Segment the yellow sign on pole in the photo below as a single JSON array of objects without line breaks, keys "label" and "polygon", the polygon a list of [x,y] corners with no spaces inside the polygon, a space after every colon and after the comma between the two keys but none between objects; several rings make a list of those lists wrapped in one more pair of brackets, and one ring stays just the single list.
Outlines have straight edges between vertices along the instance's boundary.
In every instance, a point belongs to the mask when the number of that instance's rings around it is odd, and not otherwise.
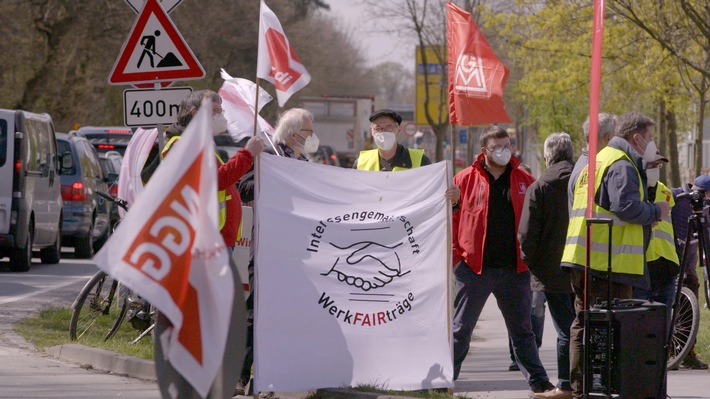
[{"label": "yellow sign on pole", "polygon": [[448,117],[448,77],[446,68],[447,62],[445,46],[424,46],[424,56],[422,55],[421,46],[417,46],[416,51],[416,97],[415,120],[416,124],[421,125],[429,125],[425,111],[427,108],[434,123],[439,125],[447,123]]}]

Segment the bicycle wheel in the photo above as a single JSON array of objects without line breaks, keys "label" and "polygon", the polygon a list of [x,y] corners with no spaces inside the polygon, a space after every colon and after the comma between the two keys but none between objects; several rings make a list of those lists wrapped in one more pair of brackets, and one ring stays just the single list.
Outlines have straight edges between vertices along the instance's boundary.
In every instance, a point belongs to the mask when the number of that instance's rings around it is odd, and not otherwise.
[{"label": "bicycle wheel", "polygon": [[116,333],[125,316],[127,306],[125,298],[119,298],[118,291],[118,281],[101,271],[96,273],[82,289],[72,305],[73,310],[70,325],[70,339],[75,340],[79,339],[86,340],[107,340]]},{"label": "bicycle wheel", "polygon": [[706,268],[702,266],[703,279],[703,283],[702,285],[704,289],[704,293],[706,301],[705,305],[704,303],[704,308],[706,308],[710,309],[710,281],[708,278],[708,273]]},{"label": "bicycle wheel", "polygon": [[669,356],[667,364],[667,369],[673,369],[677,368],[694,345],[698,331],[700,320],[698,301],[692,291],[686,287],[682,287],[679,303],[675,306],[676,316],[672,339],[669,345]]}]

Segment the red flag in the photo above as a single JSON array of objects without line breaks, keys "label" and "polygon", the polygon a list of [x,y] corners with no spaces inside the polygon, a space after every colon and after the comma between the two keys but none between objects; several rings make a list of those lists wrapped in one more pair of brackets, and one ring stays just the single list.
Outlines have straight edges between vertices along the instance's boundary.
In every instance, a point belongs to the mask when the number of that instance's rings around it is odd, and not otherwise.
[{"label": "red flag", "polygon": [[450,2],[447,2],[447,39],[450,123],[462,126],[486,124],[500,122],[512,122],[507,114],[502,97],[504,88],[509,72],[503,63],[497,58],[489,44],[473,21],[470,14]]},{"label": "red flag", "polygon": [[306,86],[310,81],[310,75],[298,58],[285,35],[279,21],[274,13],[262,0],[260,9],[259,42],[257,65],[257,77],[268,81],[275,85],[277,94],[278,104],[282,107],[292,94]]}]

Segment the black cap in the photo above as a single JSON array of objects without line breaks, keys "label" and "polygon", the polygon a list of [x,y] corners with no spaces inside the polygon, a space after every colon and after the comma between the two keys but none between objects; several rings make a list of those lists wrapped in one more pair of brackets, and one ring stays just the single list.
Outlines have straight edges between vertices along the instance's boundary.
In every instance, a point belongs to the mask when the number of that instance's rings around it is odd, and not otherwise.
[{"label": "black cap", "polygon": [[397,124],[401,124],[402,120],[402,117],[394,111],[390,109],[381,109],[374,112],[370,115],[369,120],[371,122],[379,117],[384,116],[388,117],[394,120]]}]

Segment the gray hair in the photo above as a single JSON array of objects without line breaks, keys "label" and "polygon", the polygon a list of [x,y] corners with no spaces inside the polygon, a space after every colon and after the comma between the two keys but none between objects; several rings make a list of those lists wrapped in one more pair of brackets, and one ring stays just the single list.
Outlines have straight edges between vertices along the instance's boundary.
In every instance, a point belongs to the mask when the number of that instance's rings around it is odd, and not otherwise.
[{"label": "gray hair", "polygon": [[634,133],[645,132],[648,127],[655,125],[654,121],[642,113],[635,111],[630,111],[620,116],[617,121],[616,135],[624,138],[628,141]]},{"label": "gray hair", "polygon": [[287,144],[287,139],[290,133],[297,132],[301,130],[305,124],[305,122],[309,119],[313,122],[314,116],[310,111],[300,108],[293,108],[286,111],[281,115],[275,128],[274,139],[275,143]]},{"label": "gray hair", "polygon": [[[603,113],[598,113],[598,140],[600,140],[607,134],[614,135],[616,128],[616,116],[611,114]],[[590,142],[589,141],[589,135],[590,121],[588,116],[583,125],[583,129],[586,143]]]},{"label": "gray hair", "polygon": [[574,151],[570,135],[564,131],[559,133],[551,133],[546,139],[544,143],[544,157],[546,160],[548,166],[561,161],[572,161],[574,156]]},{"label": "gray hair", "polygon": [[205,89],[192,92],[182,100],[178,113],[177,120],[177,125],[183,128],[187,127],[192,118],[192,110],[199,110],[199,109],[205,96],[209,96],[213,102],[221,104],[223,99],[214,91]]}]

